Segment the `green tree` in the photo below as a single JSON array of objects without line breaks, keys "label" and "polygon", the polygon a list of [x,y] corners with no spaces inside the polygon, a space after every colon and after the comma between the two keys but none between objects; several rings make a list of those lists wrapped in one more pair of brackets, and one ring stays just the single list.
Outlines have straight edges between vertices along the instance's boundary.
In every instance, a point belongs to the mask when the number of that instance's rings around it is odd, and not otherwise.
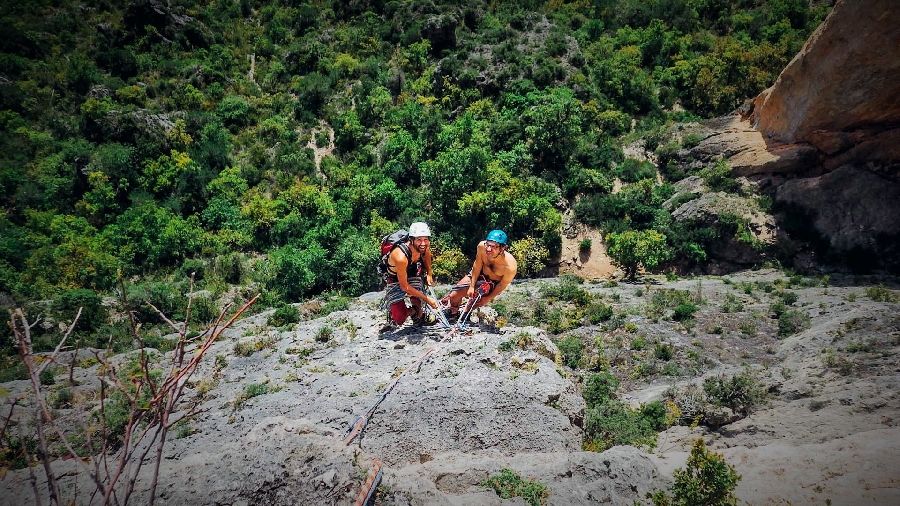
[{"label": "green tree", "polygon": [[612,259],[622,267],[627,278],[634,279],[640,267],[651,270],[664,261],[668,259],[669,251],[666,246],[666,237],[655,230],[644,230],[636,231],[630,230],[624,232],[607,234],[606,238],[607,246],[607,252]]},{"label": "green tree", "polygon": [[674,480],[673,495],[670,503],[666,494],[654,497],[654,503],[658,505],[687,506],[701,505],[716,506],[733,506],[738,504],[738,500],[733,492],[741,478],[733,466],[729,465],[720,454],[707,450],[702,438],[698,438],[693,444],[685,469],[678,468],[673,473]]}]

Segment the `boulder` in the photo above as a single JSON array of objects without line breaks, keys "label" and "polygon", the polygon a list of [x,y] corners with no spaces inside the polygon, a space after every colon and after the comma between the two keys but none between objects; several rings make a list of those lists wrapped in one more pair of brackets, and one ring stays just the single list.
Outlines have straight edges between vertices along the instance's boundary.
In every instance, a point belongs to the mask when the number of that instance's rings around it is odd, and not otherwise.
[{"label": "boulder", "polygon": [[[750,124],[771,144],[787,145],[807,143],[826,155],[833,156],[866,142],[876,143],[856,153],[866,158],[892,162],[900,160],[900,144],[897,140],[897,125],[900,119],[900,10],[895,0],[838,0],[826,20],[810,37],[803,48],[782,72],[773,86],[759,95],[753,102]],[[841,165],[861,158],[845,157]]]},{"label": "boulder", "polygon": [[900,268],[900,223],[897,219],[900,214],[900,182],[896,179],[865,166],[856,165],[843,167],[817,177],[790,179],[776,189],[776,201],[795,206],[794,215],[798,207],[809,217],[811,227],[829,242],[830,247],[838,252],[856,252],[863,255],[865,265],[858,265],[866,270],[881,269],[895,270]]},{"label": "boulder", "polygon": [[[673,218],[677,221],[694,220],[716,228],[720,229],[719,237],[715,244],[709,249],[708,254],[713,259],[735,264],[750,265],[760,262],[764,258],[759,245],[771,244],[774,240],[776,228],[773,217],[761,211],[755,200],[722,192],[713,192],[704,194],[683,204],[672,212]],[[734,235],[733,230],[727,230],[722,216],[727,214],[733,215],[748,221],[748,227],[755,244],[739,240]]]}]

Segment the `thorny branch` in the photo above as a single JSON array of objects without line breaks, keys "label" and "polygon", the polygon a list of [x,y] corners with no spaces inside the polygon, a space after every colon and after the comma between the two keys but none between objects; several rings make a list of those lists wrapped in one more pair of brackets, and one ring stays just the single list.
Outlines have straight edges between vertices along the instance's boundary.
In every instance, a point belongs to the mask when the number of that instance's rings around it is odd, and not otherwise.
[{"label": "thorny branch", "polygon": [[[142,467],[152,448],[156,449],[149,493],[149,504],[154,504],[162,455],[168,432],[174,425],[203,411],[193,406],[180,414],[175,421],[171,420],[188,384],[204,355],[227,328],[259,298],[258,293],[223,324],[229,306],[223,308],[213,324],[195,338],[187,339],[188,324],[192,302],[190,295],[184,323],[178,325],[150,303],[161,319],[180,334],[171,356],[172,364],[167,374],[157,381],[151,373],[150,357],[141,334],[141,326],[131,311],[127,311],[130,328],[140,350],[138,374],[125,378],[110,361],[112,337],[108,343],[106,356],[93,352],[99,362],[100,396],[98,411],[100,423],[100,449],[96,455],[83,459],[65,436],[47,405],[39,376],[56,358],[73,331],[81,313],[81,309],[52,353],[40,365],[32,349],[30,331],[38,321],[29,323],[21,308],[10,312],[10,324],[19,347],[20,355],[29,375],[36,413],[35,427],[40,447],[36,457],[25,448],[24,436],[20,435],[24,455],[29,463],[29,471],[37,505],[41,505],[41,496],[32,464],[37,460],[41,462],[47,481],[50,504],[74,503],[75,497],[64,501],[60,494],[58,481],[51,467],[52,456],[48,450],[46,429],[53,431],[68,453],[79,465],[95,486],[90,492],[90,502],[101,496],[101,504],[128,504]],[[118,452],[111,446],[113,434],[109,433],[107,423],[113,394],[120,394],[129,412]],[[0,427],[0,437],[7,435],[14,408],[26,395],[22,394],[8,402],[10,409]],[[93,452],[94,432],[84,420],[82,428],[88,449]],[[120,277],[121,303],[127,310],[128,304],[123,282]],[[197,342],[190,359],[185,361],[188,343]],[[193,274],[190,287],[193,293]]]}]

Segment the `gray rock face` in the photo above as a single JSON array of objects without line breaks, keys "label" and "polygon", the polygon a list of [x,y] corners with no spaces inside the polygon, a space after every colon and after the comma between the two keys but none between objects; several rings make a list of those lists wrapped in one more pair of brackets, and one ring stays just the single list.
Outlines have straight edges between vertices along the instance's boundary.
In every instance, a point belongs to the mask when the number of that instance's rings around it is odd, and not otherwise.
[{"label": "gray rock face", "polygon": [[[356,308],[299,324],[290,330],[276,330],[264,324],[271,310],[241,320],[213,345],[192,383],[210,386],[191,400],[205,410],[190,425],[190,435],[170,434],[161,463],[157,501],[161,504],[236,505],[352,504],[374,459],[383,462],[383,484],[378,493],[393,504],[501,504],[496,492],[479,484],[505,467],[547,486],[551,492],[549,504],[627,504],[669,484],[640,449],[618,447],[600,454],[581,451],[585,404],[574,384],[557,371],[558,350],[542,329],[509,327],[499,331],[489,324],[471,325],[471,334],[440,342],[447,335],[438,328],[403,326],[391,332],[379,332],[383,317],[370,293]],[[72,460],[53,462],[64,490],[90,490],[90,484]],[[0,497],[21,497],[24,502],[33,501],[26,471],[13,471],[0,486]],[[146,504],[152,465],[146,465],[138,480],[132,504]],[[349,446],[343,441],[354,421],[371,411],[367,426]],[[500,346],[525,332],[529,335],[525,346]],[[236,353],[255,340],[267,343],[260,351]],[[323,328],[332,329],[329,342],[317,340]],[[89,504],[89,496],[81,494],[75,504]],[[400,374],[398,382],[381,400],[389,385]],[[250,396],[251,386],[264,393]]]},{"label": "gray rock face", "polygon": [[722,192],[703,193],[696,199],[686,202],[672,212],[675,221],[696,220],[722,229],[716,242],[708,253],[715,259],[734,264],[752,265],[764,259],[760,249],[747,242],[742,242],[735,237],[733,231],[727,230],[722,221],[724,214],[732,215],[748,221],[750,233],[758,244],[772,243],[776,227],[772,216],[761,211],[754,200]]},{"label": "gray rock face", "polygon": [[812,217],[812,225],[818,233],[827,238],[836,249],[843,251],[856,249],[871,252],[886,269],[895,270],[900,266],[900,223],[897,218],[900,214],[900,184],[897,180],[859,166],[846,166],[818,177],[797,179],[787,181],[777,189],[776,197],[778,201],[794,204],[806,210]]}]

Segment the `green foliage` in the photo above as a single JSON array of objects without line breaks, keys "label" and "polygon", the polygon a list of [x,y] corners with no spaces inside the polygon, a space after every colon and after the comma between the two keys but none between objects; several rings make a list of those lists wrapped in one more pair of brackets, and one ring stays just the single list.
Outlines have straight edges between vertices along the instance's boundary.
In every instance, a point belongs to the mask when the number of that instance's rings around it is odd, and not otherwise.
[{"label": "green foliage", "polygon": [[720,191],[734,193],[738,191],[740,186],[737,182],[731,175],[731,168],[724,159],[718,161],[713,165],[703,169],[698,174],[704,181],[711,191]]},{"label": "green foliage", "polygon": [[668,258],[669,252],[666,247],[666,237],[654,230],[644,230],[642,231],[628,231],[620,233],[607,234],[606,239],[609,256],[624,269],[626,277],[633,279],[641,266],[650,271]]},{"label": "green foliage", "polygon": [[14,437],[12,431],[5,431],[3,443],[0,447],[0,465],[13,469],[27,469],[29,462],[26,451],[28,455],[35,455],[39,447],[39,443],[38,439],[27,436],[20,438]]},{"label": "green foliage", "polygon": [[692,449],[684,469],[678,468],[673,473],[674,481],[673,494],[671,498],[664,492],[648,493],[648,496],[656,506],[689,506],[701,504],[711,506],[733,506],[739,503],[733,492],[741,478],[733,466],[729,465],[720,454],[707,450],[701,437],[692,444]]},{"label": "green foliage", "polygon": [[337,311],[344,311],[350,309],[350,298],[337,296],[339,297],[330,298],[322,305],[318,314],[322,317]]},{"label": "green foliage", "polygon": [[592,302],[585,308],[585,313],[590,323],[595,325],[608,320],[612,317],[614,312],[611,306],[602,303]]},{"label": "green foliage", "polygon": [[580,286],[583,282],[582,278],[575,276],[568,276],[564,275],[559,277],[559,282],[555,284],[548,284],[542,285],[539,291],[541,295],[551,300],[555,300],[571,302],[580,307],[584,307],[589,305],[591,301],[591,295],[584,289]]},{"label": "green foliage", "polygon": [[252,383],[246,385],[243,392],[243,398],[244,400],[263,395],[267,394],[269,392],[269,388],[268,384],[264,383]]},{"label": "green foliage", "polygon": [[322,343],[326,343],[331,340],[334,334],[334,329],[329,326],[323,326],[316,332],[315,339],[318,342]]},{"label": "green foliage", "polygon": [[297,308],[290,304],[286,304],[276,309],[277,310],[268,317],[267,323],[275,327],[281,327],[299,322],[301,318],[301,313]]},{"label": "green foliage", "polygon": [[562,356],[563,364],[574,369],[579,367],[582,363],[583,357],[584,344],[581,339],[576,336],[569,336],[557,341],[556,342]]},{"label": "green foliage", "polygon": [[725,295],[725,300],[721,307],[721,311],[725,313],[732,313],[739,312],[744,310],[744,306],[740,299],[736,296],[730,293]]},{"label": "green foliage", "polygon": [[766,392],[761,386],[757,377],[748,368],[743,371],[729,378],[723,375],[708,377],[704,380],[703,389],[709,399],[714,405],[728,407],[736,413],[748,414],[753,408],[764,400],[766,396]]},{"label": "green foliage", "polygon": [[74,397],[71,389],[67,388],[62,388],[55,393],[51,398],[50,404],[55,409],[66,409],[71,408]]},{"label": "green foliage", "polygon": [[[661,205],[674,191],[668,184],[658,185],[652,164],[625,159],[621,146],[637,140],[658,154],[663,177],[675,181],[690,172],[674,162],[680,148],[665,135],[672,122],[726,113],[768,86],[830,9],[829,1],[811,6],[799,0],[727,3],[679,1],[525,4],[492,6],[480,15],[437,1],[424,16],[413,2],[314,5],[307,2],[211,2],[197,9],[175,1],[166,12],[191,20],[188,24],[143,25],[123,2],[84,7],[75,2],[26,3],[0,14],[6,37],[0,60],[8,85],[0,86],[0,198],[6,204],[0,215],[0,291],[32,299],[72,289],[114,290],[118,274],[153,277],[180,267],[224,292],[226,283],[261,282],[276,299],[298,300],[332,290],[352,295],[375,289],[373,215],[394,225],[424,218],[443,239],[435,265],[439,278],[451,282],[468,267],[470,255],[484,231],[500,227],[511,235],[520,278],[538,275],[561,251],[562,199],[576,200],[575,217],[610,234],[639,234],[641,240],[619,237],[620,249],[633,250],[643,241],[645,250],[619,254],[629,275],[673,259],[704,263],[716,231],[702,225],[675,223]],[[738,191],[724,161],[700,172],[713,189]],[[426,26],[429,15],[459,20],[444,38]],[[305,145],[328,150],[332,128],[335,147],[323,158]],[[610,195],[615,177],[629,184]],[[686,149],[700,141],[689,134],[682,141]],[[250,270],[248,257],[266,267]],[[546,37],[531,37],[546,27]]]},{"label": "green foliage", "polygon": [[659,343],[654,346],[654,352],[653,354],[656,359],[664,361],[668,361],[672,359],[673,355],[673,349],[671,345],[666,344],[662,343]]},{"label": "green foliage", "polygon": [[513,497],[521,497],[525,502],[531,506],[539,506],[544,504],[550,495],[550,491],[547,486],[535,480],[523,480],[519,474],[510,469],[505,468],[500,470],[500,474],[492,476],[478,484],[483,487],[492,488],[498,495],[502,499],[509,499]]},{"label": "green foliage", "polygon": [[[435,241],[431,246],[438,252],[433,259],[432,267],[436,280],[454,283],[466,273],[471,266],[471,261],[457,248],[447,247],[442,244],[439,248],[435,247]],[[521,269],[521,260],[517,258],[517,262]],[[520,269],[519,274],[522,274]]]},{"label": "green foliage", "polygon": [[672,318],[676,321],[683,321],[691,319],[694,315],[699,309],[696,305],[689,303],[685,304],[682,304],[676,307],[673,312]]},{"label": "green foliage", "polygon": [[886,302],[891,303],[900,302],[900,295],[889,289],[879,284],[880,285],[867,287],[865,291],[865,295],[872,300],[878,302]]},{"label": "green foliage", "polygon": [[249,356],[265,348],[273,346],[275,342],[275,339],[270,337],[262,337],[247,341],[239,341],[234,344],[234,353],[239,356]]},{"label": "green foliage", "polygon": [[593,451],[603,451],[617,445],[629,445],[651,449],[655,447],[658,435],[655,428],[657,424],[656,414],[651,411],[649,418],[640,411],[631,409],[628,404],[620,401],[612,400],[587,410],[585,416],[585,433],[588,447]]},{"label": "green foliage", "polygon": [[46,386],[55,384],[55,373],[53,369],[47,366],[41,373],[39,378],[40,384]]},{"label": "green foliage", "polygon": [[644,179],[651,179],[656,177],[656,168],[651,162],[635,160],[637,159],[626,158],[616,169],[613,174],[624,182],[631,183],[635,183]]},{"label": "green foliage", "polygon": [[590,375],[586,381],[582,390],[582,395],[589,409],[598,407],[614,398],[614,394],[620,383],[617,377],[608,372]]},{"label": "green foliage", "polygon": [[96,292],[85,289],[76,289],[62,292],[54,299],[51,307],[58,314],[69,321],[73,320],[80,307],[81,314],[76,325],[78,330],[87,333],[93,332],[106,323],[108,319],[108,313],[102,302],[102,298]]},{"label": "green foliage", "polygon": [[326,262],[327,252],[320,246],[314,243],[303,249],[290,245],[272,252],[271,257],[273,264],[273,277],[269,283],[272,288],[279,291],[287,300],[298,300],[307,295],[313,293],[315,289],[325,284],[322,276],[327,271]]},{"label": "green foliage", "polygon": [[779,337],[787,337],[809,327],[810,323],[810,317],[801,311],[793,310],[783,312],[779,315],[777,320]]},{"label": "green foliage", "polygon": [[536,275],[545,267],[550,255],[548,249],[540,244],[536,239],[529,237],[512,241],[509,251],[517,261],[517,276],[524,277],[532,277]]}]

